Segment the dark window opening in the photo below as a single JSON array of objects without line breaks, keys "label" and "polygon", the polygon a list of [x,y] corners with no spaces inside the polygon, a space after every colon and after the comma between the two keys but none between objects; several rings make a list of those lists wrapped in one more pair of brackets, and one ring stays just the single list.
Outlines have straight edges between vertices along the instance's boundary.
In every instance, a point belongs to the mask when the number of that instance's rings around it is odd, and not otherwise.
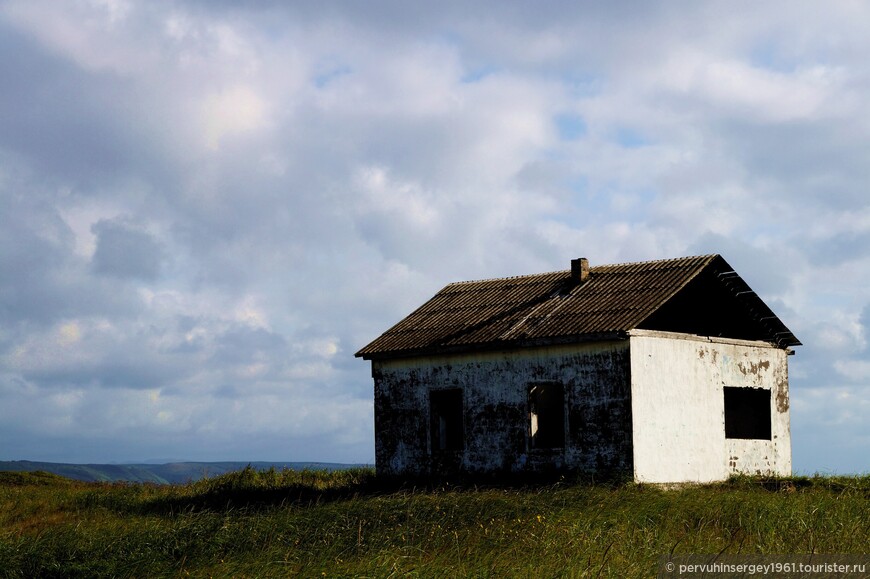
[{"label": "dark window opening", "polygon": [[754,439],[771,440],[771,394],[770,390],[759,388],[737,387],[724,387],[724,406],[725,434],[726,438],[739,439]]},{"label": "dark window opening", "polygon": [[461,450],[464,445],[464,437],[462,419],[463,402],[461,389],[448,389],[444,390],[430,390],[430,438],[432,451],[438,451]]},{"label": "dark window opening", "polygon": [[530,386],[528,395],[529,411],[529,430],[531,447],[541,449],[564,447],[565,437],[565,419],[564,396],[562,384],[537,384]]}]

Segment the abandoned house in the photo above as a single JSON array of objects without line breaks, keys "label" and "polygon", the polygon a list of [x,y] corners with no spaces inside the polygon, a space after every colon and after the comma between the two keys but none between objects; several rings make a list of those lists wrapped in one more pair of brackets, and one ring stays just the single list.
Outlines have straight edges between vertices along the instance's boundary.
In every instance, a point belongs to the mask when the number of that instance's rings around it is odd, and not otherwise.
[{"label": "abandoned house", "polygon": [[449,284],[423,305],[355,354],[373,363],[376,460],[378,474],[406,476],[461,473],[505,473],[567,471],[629,476],[640,482],[702,482],[726,479],[732,473],[790,475],[791,461],[787,357],[800,342],[720,255],[590,267],[587,259],[572,260],[569,271]]}]

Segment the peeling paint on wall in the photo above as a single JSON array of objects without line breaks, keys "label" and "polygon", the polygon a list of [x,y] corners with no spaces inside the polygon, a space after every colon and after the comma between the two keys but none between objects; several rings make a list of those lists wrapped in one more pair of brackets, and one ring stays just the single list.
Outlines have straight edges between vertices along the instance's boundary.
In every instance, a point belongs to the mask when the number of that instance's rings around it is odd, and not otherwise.
[{"label": "peeling paint on wall", "polygon": [[741,362],[737,366],[741,373],[745,375],[749,374],[758,375],[760,371],[769,369],[770,365],[769,361],[764,360],[759,362],[748,362],[745,364]]},{"label": "peeling paint on wall", "polygon": [[774,395],[777,412],[784,414],[788,413],[790,406],[789,395],[787,364],[784,364],[776,370],[778,370],[775,378]]},{"label": "peeling paint on wall", "polygon": [[[608,472],[631,472],[631,427],[628,364],[628,341],[541,348],[510,352],[497,352],[468,355],[375,361],[376,466],[379,474],[394,475],[405,474],[424,475],[456,472],[537,472],[553,470]],[[532,448],[530,441],[529,391],[535,384],[556,383],[563,387],[566,437],[561,448]],[[463,407],[464,445],[461,451],[446,453],[433,448],[429,424],[429,391],[447,388],[461,388],[464,396]]]}]

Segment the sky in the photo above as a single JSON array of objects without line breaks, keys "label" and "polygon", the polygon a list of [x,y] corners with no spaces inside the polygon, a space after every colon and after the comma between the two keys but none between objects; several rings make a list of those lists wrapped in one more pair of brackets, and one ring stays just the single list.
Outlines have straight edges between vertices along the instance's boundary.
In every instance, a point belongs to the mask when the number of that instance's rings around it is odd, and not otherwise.
[{"label": "sky", "polygon": [[721,253],[804,344],[790,360],[793,467],[798,474],[859,473],[870,471],[870,89],[870,4],[856,1],[590,2],[252,2],[96,0],[0,0],[0,282],[0,460],[91,462],[195,460],[374,462],[372,383],[369,363],[352,355],[449,282],[564,270],[578,256],[599,264]]}]

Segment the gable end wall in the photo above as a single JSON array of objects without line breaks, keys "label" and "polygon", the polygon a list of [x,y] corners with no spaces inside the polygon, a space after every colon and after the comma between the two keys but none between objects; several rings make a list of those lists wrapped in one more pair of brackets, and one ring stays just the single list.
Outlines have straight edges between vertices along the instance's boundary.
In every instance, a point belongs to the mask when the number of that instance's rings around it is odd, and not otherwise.
[{"label": "gable end wall", "polygon": [[[630,337],[634,465],[635,481],[660,483],[681,482],[709,482],[727,479],[731,474],[774,475],[787,476],[791,474],[791,454],[787,360],[787,351],[761,343],[710,339],[658,332],[637,331]],[[726,439],[724,427],[724,390],[726,386],[770,390],[771,440]]]}]

